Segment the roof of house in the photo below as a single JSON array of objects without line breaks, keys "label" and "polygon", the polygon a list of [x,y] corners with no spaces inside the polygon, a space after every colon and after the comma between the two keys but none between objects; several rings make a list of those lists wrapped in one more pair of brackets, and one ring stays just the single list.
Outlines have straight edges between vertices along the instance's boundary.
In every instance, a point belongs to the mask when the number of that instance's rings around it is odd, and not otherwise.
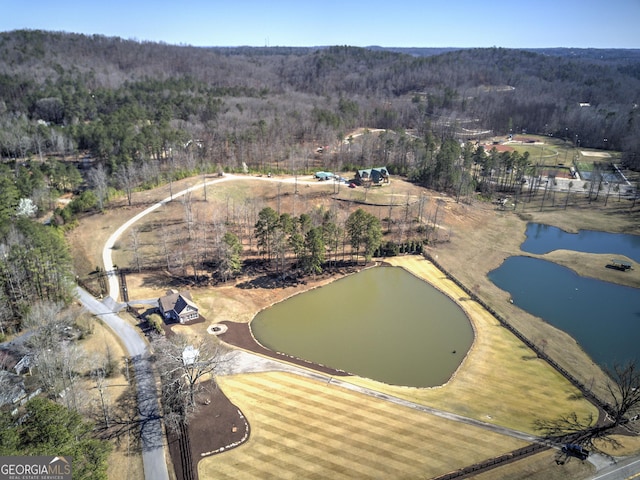
[{"label": "roof of house", "polygon": [[160,298],[159,302],[161,309],[165,312],[173,310],[179,315],[188,306],[198,311],[198,308],[193,301],[190,292],[187,291],[183,292],[177,292],[172,290],[165,296]]},{"label": "roof of house", "polygon": [[0,370],[0,383],[2,383],[3,387],[0,391],[0,406],[11,404],[15,404],[27,395],[23,379],[18,375],[8,372],[4,370]]},{"label": "roof of house", "polygon": [[174,310],[179,314],[187,308],[188,306],[197,311],[199,309],[191,299],[190,293],[188,298],[184,295],[179,295],[177,300],[175,304]]},{"label": "roof of house", "polygon": [[386,167],[374,167],[376,168],[358,170],[358,174],[361,176],[365,176],[363,175],[369,176],[373,173],[375,172],[380,174],[384,176],[388,175],[388,171]]}]

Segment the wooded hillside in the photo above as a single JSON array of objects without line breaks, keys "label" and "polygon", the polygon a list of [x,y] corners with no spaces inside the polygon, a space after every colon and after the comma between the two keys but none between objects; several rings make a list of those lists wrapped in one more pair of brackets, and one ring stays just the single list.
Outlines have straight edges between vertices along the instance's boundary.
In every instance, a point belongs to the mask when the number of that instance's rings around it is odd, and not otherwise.
[{"label": "wooded hillside", "polygon": [[[401,135],[386,147],[384,162],[392,166],[405,160],[411,141],[438,142],[449,136],[467,140],[487,130],[496,135],[526,132],[554,135],[585,147],[605,148],[625,151],[624,160],[640,164],[640,130],[637,105],[640,88],[640,50],[558,50],[528,51],[497,48],[442,51],[369,49],[342,46],[322,48],[203,48],[138,42],[106,37],[36,31],[18,31],[0,34],[0,153],[4,159],[88,150],[111,170],[130,163],[163,162],[170,149],[175,160],[214,163],[231,170],[242,166],[273,169],[293,156],[305,156],[321,145],[333,145],[355,127],[390,129]],[[377,161],[375,146],[355,156],[343,154],[337,162],[370,166]],[[196,140],[201,148],[188,154],[184,148]]]}]

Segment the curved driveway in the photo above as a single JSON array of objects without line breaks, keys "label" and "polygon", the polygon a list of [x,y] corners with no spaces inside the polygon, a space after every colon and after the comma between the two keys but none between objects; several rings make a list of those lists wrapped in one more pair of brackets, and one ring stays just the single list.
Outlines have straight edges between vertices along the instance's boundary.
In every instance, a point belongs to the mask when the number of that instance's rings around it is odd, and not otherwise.
[{"label": "curved driveway", "polygon": [[141,430],[142,453],[145,478],[149,480],[169,480],[167,465],[164,449],[164,439],[155,379],[149,359],[149,352],[148,345],[135,328],[117,314],[117,305],[108,297],[101,303],[86,291],[78,287],[77,291],[80,300],[89,311],[98,316],[117,334],[124,344],[128,352],[133,366],[136,379],[139,418]]},{"label": "curved driveway", "polygon": [[[118,278],[114,271],[112,252],[115,244],[125,231],[142,218],[176,198],[209,185],[243,177],[227,175],[208,182],[198,184],[174,194],[155,204],[136,215],[119,227],[108,239],[103,249],[103,264],[108,276],[108,296],[101,302],[97,300],[86,291],[78,287],[77,290],[80,301],[89,311],[98,316],[115,332],[124,343],[132,362],[136,379],[139,413],[141,426],[142,454],[145,480],[169,480],[160,411],[155,378],[149,359],[149,346],[138,331],[116,313],[124,306],[118,303],[119,289]],[[278,179],[255,177],[250,177],[273,181]],[[279,181],[293,182],[298,180],[288,179]],[[315,182],[299,182],[303,183],[317,183]]]}]

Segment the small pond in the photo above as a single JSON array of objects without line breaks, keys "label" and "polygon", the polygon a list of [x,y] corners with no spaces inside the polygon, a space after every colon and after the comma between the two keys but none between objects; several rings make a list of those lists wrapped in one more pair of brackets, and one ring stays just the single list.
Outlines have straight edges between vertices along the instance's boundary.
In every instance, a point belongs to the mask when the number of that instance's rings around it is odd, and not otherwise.
[{"label": "small pond", "polygon": [[260,312],[251,322],[251,329],[256,339],[267,348],[389,384],[417,387],[428,387],[445,384],[461,363],[473,341],[473,330],[469,320],[459,306],[444,294],[399,267],[379,267],[366,270],[334,282],[328,285],[293,297]]},{"label": "small pond", "polygon": [[586,230],[581,230],[577,233],[569,233],[553,226],[534,223],[529,223],[526,230],[526,239],[521,246],[521,250],[529,253],[542,254],[561,249],[600,254],[624,255],[640,263],[640,236],[627,234],[617,234],[605,232]]},{"label": "small pond", "polygon": [[[509,257],[498,269],[489,273],[489,279],[500,288],[510,293],[514,303],[521,308],[570,334],[592,358],[601,367],[611,367],[615,362],[622,363],[632,360],[640,360],[640,290],[577,275],[573,270],[544,260],[521,256]],[[527,229],[527,239],[522,246],[522,250],[534,253],[544,253],[557,249],[574,250],[593,253],[609,253],[613,256],[623,254],[636,260],[640,258],[640,237],[632,235],[622,235],[581,230],[578,234],[569,234],[557,228],[531,223]]]}]

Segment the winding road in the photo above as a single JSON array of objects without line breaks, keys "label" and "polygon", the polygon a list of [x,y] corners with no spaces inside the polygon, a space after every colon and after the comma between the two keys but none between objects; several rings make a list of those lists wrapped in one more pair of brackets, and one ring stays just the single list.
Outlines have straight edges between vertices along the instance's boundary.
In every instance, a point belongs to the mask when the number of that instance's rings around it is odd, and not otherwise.
[{"label": "winding road", "polygon": [[146,480],[169,480],[164,444],[164,438],[155,378],[149,358],[149,350],[148,345],[135,328],[117,314],[120,306],[109,297],[101,302],[97,300],[90,294],[81,288],[77,288],[79,298],[83,305],[92,313],[100,317],[119,337],[127,350],[133,366],[136,379],[139,417],[141,430],[142,456],[145,476]]}]

